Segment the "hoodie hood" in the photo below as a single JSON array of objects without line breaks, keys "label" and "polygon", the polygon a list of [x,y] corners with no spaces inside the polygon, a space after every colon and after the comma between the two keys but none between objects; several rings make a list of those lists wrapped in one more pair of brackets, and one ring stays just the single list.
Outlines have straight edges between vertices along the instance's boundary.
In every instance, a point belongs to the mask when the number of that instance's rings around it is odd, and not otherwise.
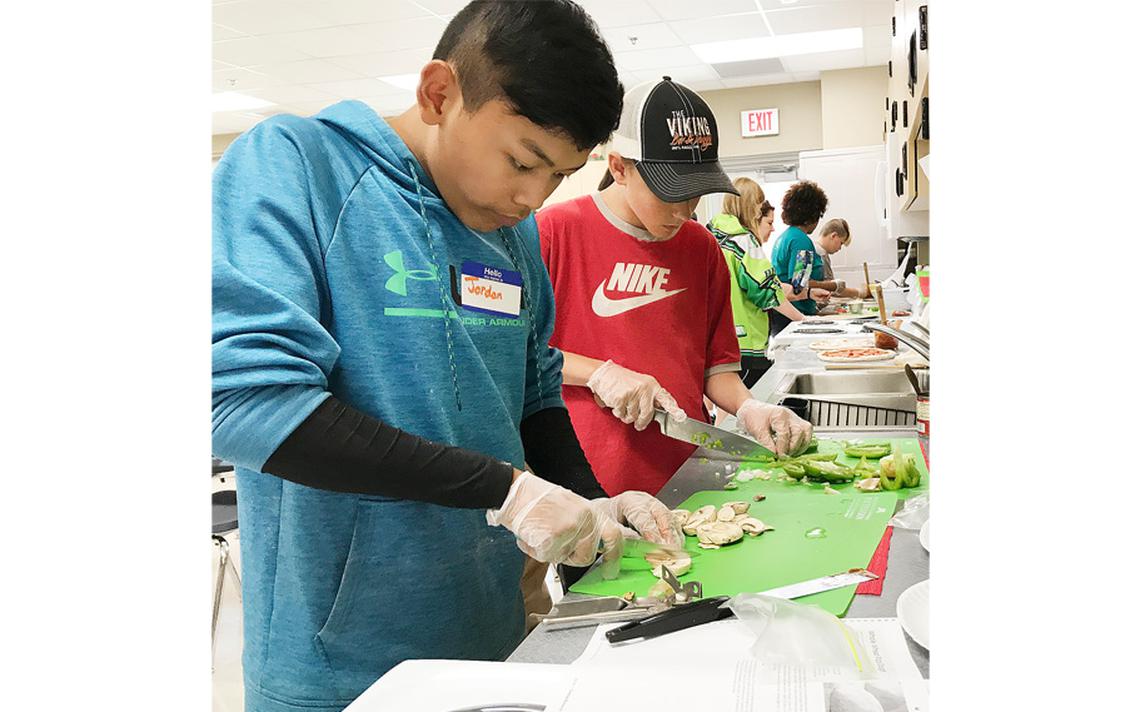
[{"label": "hoodie hood", "polygon": [[738,218],[734,215],[726,213],[722,213],[713,217],[709,224],[710,230],[721,233],[727,236],[734,236],[743,234],[749,232],[740,222]]}]

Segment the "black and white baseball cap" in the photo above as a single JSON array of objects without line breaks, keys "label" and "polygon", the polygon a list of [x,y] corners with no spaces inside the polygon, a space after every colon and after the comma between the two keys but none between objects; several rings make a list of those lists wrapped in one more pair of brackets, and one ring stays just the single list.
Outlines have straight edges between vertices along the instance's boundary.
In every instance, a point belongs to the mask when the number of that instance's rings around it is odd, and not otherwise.
[{"label": "black and white baseball cap", "polygon": [[720,166],[718,158],[718,132],[714,114],[706,102],[695,92],[665,76],[661,81],[644,83],[631,89],[625,94],[622,116],[612,141],[612,149],[626,158],[636,161],[639,173],[652,192],[663,201],[671,203],[681,202],[710,193],[726,193],[740,195]]}]

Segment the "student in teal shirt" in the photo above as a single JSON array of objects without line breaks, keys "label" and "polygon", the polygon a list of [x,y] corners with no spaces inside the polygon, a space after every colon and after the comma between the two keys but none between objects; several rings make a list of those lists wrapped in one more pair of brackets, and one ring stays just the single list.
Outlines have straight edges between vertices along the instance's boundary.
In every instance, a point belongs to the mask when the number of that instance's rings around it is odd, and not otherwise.
[{"label": "student in teal shirt", "polygon": [[[772,253],[772,263],[781,282],[791,285],[796,267],[797,257],[802,250],[811,251],[812,265],[809,281],[803,288],[820,287],[824,277],[823,261],[809,235],[815,230],[827,207],[828,199],[823,190],[813,181],[801,181],[791,186],[783,198],[781,219],[788,227],[778,238]],[[805,315],[813,315],[818,312],[819,304],[827,304],[828,296],[827,290],[811,289],[811,298],[794,300],[792,304]]]}]

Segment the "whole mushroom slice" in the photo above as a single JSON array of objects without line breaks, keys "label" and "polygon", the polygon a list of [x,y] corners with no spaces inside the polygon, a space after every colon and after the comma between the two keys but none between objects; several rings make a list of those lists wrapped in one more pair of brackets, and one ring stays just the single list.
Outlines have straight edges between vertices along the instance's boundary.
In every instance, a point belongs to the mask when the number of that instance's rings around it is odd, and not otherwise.
[{"label": "whole mushroom slice", "polygon": [[735,518],[736,514],[735,510],[731,506],[725,505],[716,512],[716,520],[722,522],[730,522]]},{"label": "whole mushroom slice", "polygon": [[651,564],[654,575],[660,578],[662,575],[661,567],[665,566],[676,576],[680,576],[688,572],[692,566],[692,561],[691,557],[683,556],[674,557],[667,553],[659,551],[649,553],[645,555],[646,561]]},{"label": "whole mushroom slice", "polygon": [[724,507],[731,507],[736,515],[745,514],[748,512],[750,504],[745,501],[730,501],[721,506]]},{"label": "whole mushroom slice", "polygon": [[869,477],[855,482],[854,487],[862,491],[872,492],[881,490],[880,477]]},{"label": "whole mushroom slice", "polygon": [[743,531],[748,533],[751,536],[758,536],[764,532],[774,530],[774,527],[769,526],[762,522],[761,520],[753,518],[749,518],[741,522],[739,525]]},{"label": "whole mushroom slice", "polygon": [[724,545],[733,543],[742,539],[744,533],[741,527],[731,522],[718,521],[699,526],[696,531],[699,542],[707,544]]}]

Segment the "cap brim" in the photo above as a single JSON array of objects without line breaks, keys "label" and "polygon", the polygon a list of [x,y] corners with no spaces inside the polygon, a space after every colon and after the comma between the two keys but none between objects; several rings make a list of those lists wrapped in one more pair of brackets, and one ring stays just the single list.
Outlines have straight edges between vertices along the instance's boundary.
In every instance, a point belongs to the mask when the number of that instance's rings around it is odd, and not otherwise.
[{"label": "cap brim", "polygon": [[731,180],[720,167],[719,162],[688,163],[670,162],[640,161],[637,164],[638,171],[646,184],[659,199],[671,203],[682,202],[711,193],[727,193],[739,195]]}]

